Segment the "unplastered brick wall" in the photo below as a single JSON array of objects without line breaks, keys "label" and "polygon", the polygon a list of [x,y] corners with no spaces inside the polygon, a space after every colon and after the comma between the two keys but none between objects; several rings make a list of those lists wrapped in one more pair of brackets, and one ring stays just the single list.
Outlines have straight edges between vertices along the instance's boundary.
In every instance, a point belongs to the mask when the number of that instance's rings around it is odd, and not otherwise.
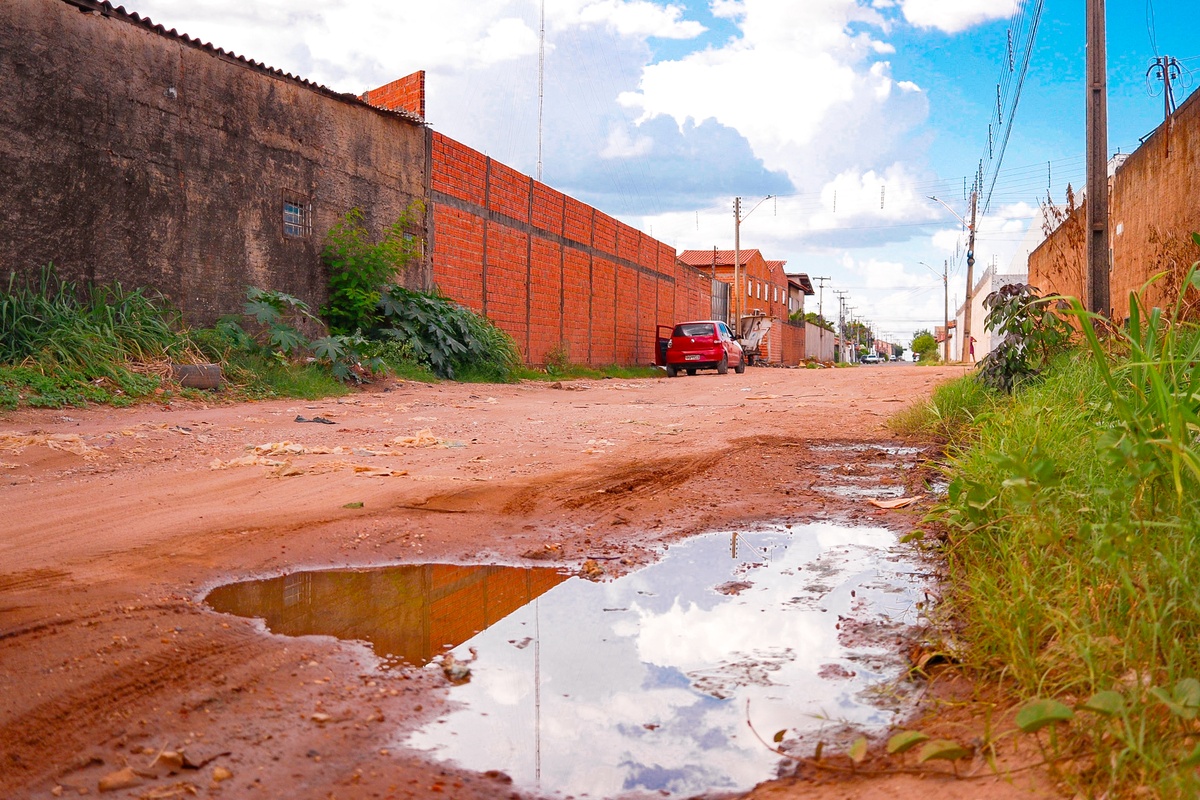
[{"label": "unplastered brick wall", "polygon": [[425,72],[422,70],[394,81],[390,83],[364,93],[361,97],[363,101],[380,108],[395,111],[404,111],[425,119]]},{"label": "unplastered brick wall", "polygon": [[779,326],[779,337],[781,348],[781,362],[787,366],[795,366],[804,360],[806,351],[806,326],[803,322],[799,324],[784,320]]},{"label": "unplastered brick wall", "polygon": [[711,317],[711,279],[692,268],[677,263],[674,249],[594,208],[553,189],[442,134],[431,133],[430,249],[433,281],[446,294],[491,319],[514,338],[528,364],[544,364],[559,353],[575,363],[594,365],[652,363],[657,325],[670,325],[679,320]]}]

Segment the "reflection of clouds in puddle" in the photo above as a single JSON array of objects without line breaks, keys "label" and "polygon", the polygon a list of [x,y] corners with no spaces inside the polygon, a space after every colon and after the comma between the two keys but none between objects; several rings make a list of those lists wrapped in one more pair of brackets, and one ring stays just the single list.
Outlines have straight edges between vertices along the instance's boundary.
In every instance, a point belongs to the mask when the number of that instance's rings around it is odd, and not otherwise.
[{"label": "reflection of clouds in puddle", "polygon": [[838,485],[840,486],[814,486],[813,490],[819,493],[848,498],[871,498],[878,499],[903,497],[906,492],[905,487],[899,485],[881,486]]},{"label": "reflection of clouds in puddle", "polygon": [[[684,794],[745,789],[771,776],[778,761],[746,728],[747,702],[757,731],[814,731],[842,718],[861,725],[886,725],[892,713],[870,703],[868,680],[893,680],[903,673],[901,659],[892,654],[866,656],[879,650],[866,641],[842,642],[836,625],[840,614],[868,618],[890,612],[912,623],[912,565],[894,564],[888,556],[896,535],[883,529],[848,529],[821,524],[741,535],[713,534],[673,545],[662,561],[605,585],[571,579],[467,643],[479,650],[471,683],[450,690],[457,711],[413,734],[407,743],[476,770],[501,769],[512,776],[518,786],[539,791],[607,796],[638,790]],[[723,594],[715,589],[736,576],[752,584],[737,594]],[[814,584],[819,586],[821,609],[796,604]],[[519,650],[508,642],[535,635],[536,643]]]}]

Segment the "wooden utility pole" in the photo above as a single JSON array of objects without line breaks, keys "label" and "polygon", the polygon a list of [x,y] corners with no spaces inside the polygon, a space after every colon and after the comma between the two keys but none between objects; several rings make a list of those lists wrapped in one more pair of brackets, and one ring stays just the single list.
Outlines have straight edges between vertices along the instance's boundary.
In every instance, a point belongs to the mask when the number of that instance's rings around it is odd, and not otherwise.
[{"label": "wooden utility pole", "polygon": [[[978,189],[972,192],[971,220],[969,227],[969,234],[967,260],[965,304],[964,309],[964,324],[962,334],[960,357],[961,363],[968,363],[972,326],[973,286],[973,268],[975,261],[974,253],[975,247],[978,198]],[[949,340],[949,334],[947,329],[947,343]]]},{"label": "wooden utility pole", "polygon": [[1105,0],[1087,0],[1087,14],[1086,23],[1087,49],[1086,68],[1088,85],[1087,106],[1087,179],[1086,218],[1088,238],[1087,259],[1088,263],[1087,288],[1088,307],[1092,312],[1107,315],[1110,310],[1110,266],[1108,238],[1107,103]]}]

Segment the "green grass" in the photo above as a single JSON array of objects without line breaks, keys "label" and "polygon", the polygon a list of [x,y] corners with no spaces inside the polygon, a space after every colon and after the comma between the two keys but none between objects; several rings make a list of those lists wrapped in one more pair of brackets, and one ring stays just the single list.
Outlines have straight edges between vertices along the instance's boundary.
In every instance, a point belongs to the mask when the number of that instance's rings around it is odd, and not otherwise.
[{"label": "green grass", "polygon": [[971,374],[940,384],[934,388],[930,398],[913,404],[890,419],[887,424],[896,434],[929,438],[945,443],[951,443],[970,436],[979,417],[991,411],[1001,398],[992,390],[985,386]]},{"label": "green grass", "polygon": [[[1022,387],[1012,398],[982,398],[960,380],[942,387],[926,409],[907,412],[896,424],[908,429],[950,433],[950,495],[935,514],[947,527],[943,548],[948,564],[947,607],[959,625],[967,662],[1026,698],[1058,698],[1074,711],[1071,721],[1058,725],[1058,754],[1080,758],[1062,764],[1062,777],[1087,796],[1128,793],[1141,788],[1162,797],[1193,797],[1200,789],[1193,761],[1200,761],[1200,583],[1200,480],[1189,467],[1197,455],[1195,413],[1200,335],[1161,319],[1139,329],[1136,318],[1128,333],[1058,359],[1044,381]],[[1122,710],[1090,711],[1081,705],[1098,694],[1120,700]]]}]

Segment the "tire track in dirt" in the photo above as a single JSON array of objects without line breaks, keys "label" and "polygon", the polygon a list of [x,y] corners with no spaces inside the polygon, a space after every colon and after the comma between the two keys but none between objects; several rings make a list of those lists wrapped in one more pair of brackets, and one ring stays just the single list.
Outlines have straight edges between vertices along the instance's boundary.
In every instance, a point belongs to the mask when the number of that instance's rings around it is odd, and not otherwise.
[{"label": "tire track in dirt", "polygon": [[0,574],[0,592],[14,592],[45,588],[70,580],[70,572],[49,568],[36,568]]},{"label": "tire track in dirt", "polygon": [[105,730],[116,718],[129,718],[132,708],[158,694],[167,693],[177,700],[181,685],[212,686],[223,681],[226,665],[246,662],[260,647],[255,636],[230,634],[227,641],[202,643],[202,647],[184,644],[181,652],[151,654],[105,673],[81,686],[62,692],[5,722],[0,729],[0,749],[4,754],[0,778],[0,795],[7,796],[9,792],[61,773],[61,766],[48,765],[43,757],[47,752],[80,753],[95,745],[97,732]]}]

